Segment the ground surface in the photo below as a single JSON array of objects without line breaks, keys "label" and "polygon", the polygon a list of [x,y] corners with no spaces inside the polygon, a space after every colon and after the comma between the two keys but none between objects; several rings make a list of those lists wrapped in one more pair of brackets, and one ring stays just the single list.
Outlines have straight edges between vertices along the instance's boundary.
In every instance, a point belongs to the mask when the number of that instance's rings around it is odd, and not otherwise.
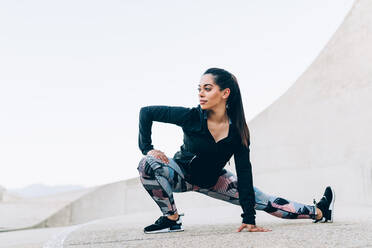
[{"label": "ground surface", "polygon": [[264,233],[235,232],[240,225],[240,208],[232,206],[228,207],[187,209],[183,218],[184,232],[160,234],[143,234],[143,227],[157,219],[159,213],[153,212],[120,216],[98,220],[75,226],[17,231],[0,233],[0,248],[94,248],[139,247],[258,247],[372,247],[372,207],[343,205],[337,207],[335,214],[335,223],[313,224],[311,220],[284,220],[273,217],[262,211],[257,211],[257,223],[261,226],[272,229],[272,232]]}]

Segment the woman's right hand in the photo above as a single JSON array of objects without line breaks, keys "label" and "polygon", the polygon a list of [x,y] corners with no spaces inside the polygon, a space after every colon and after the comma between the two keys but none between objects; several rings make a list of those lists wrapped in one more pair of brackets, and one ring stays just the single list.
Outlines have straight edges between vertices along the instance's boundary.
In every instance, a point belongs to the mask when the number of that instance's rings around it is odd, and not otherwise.
[{"label": "woman's right hand", "polygon": [[156,158],[161,160],[162,161],[167,164],[169,163],[169,159],[167,157],[162,151],[153,149],[154,150],[150,150],[147,154],[148,155],[150,155]]},{"label": "woman's right hand", "polygon": [[241,232],[244,228],[245,229],[249,232],[268,232],[273,230],[269,229],[268,229],[254,225],[242,223],[240,227],[238,228],[237,232]]}]

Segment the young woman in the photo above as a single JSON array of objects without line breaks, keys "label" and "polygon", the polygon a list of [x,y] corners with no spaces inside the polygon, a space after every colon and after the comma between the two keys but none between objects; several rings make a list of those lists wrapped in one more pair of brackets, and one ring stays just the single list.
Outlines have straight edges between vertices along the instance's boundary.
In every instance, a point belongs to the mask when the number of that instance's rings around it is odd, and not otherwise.
[{"label": "young woman", "polygon": [[[209,68],[202,76],[198,87],[200,103],[197,107],[192,108],[163,106],[149,106],[141,108],[139,119],[139,147],[144,155],[139,164],[138,169],[143,186],[160,208],[163,214],[155,223],[144,228],[144,233],[183,231],[182,224],[176,208],[172,192],[179,192],[194,191],[241,206],[243,211],[242,216],[242,224],[238,229],[239,233],[244,229],[251,232],[265,232],[271,230],[257,226],[255,222],[255,210],[262,210],[277,217],[289,219],[298,219],[302,218],[314,219],[316,223],[322,219],[333,222],[334,191],[328,186],[321,200],[314,206],[307,205],[268,195],[262,192],[252,184],[252,172],[249,154],[250,137],[244,113],[241,95],[236,77],[226,70],[215,68]],[[151,137],[152,121],[157,121],[175,124],[183,128],[184,136],[184,143],[172,159],[168,157],[162,152],[153,148]],[[225,170],[224,167],[233,154],[237,176]]]}]

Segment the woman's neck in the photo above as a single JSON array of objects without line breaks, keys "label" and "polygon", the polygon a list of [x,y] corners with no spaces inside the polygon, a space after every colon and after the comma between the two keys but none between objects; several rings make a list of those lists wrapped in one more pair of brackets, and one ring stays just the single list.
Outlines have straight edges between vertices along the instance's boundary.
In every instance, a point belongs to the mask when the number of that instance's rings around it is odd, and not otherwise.
[{"label": "woman's neck", "polygon": [[207,111],[208,115],[208,120],[213,121],[211,122],[221,123],[226,122],[228,121],[228,117],[225,105],[221,105],[217,106],[213,109],[211,109]]}]

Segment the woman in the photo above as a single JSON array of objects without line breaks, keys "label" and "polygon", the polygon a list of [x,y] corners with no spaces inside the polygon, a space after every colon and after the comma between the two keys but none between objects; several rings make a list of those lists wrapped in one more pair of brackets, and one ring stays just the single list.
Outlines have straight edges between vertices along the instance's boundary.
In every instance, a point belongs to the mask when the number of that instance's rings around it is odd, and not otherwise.
[{"label": "woman", "polygon": [[[255,222],[255,210],[262,210],[277,217],[290,219],[303,218],[315,219],[314,223],[323,220],[333,222],[332,212],[334,201],[334,191],[328,186],[321,200],[314,206],[306,205],[265,194],[252,185],[252,172],[249,154],[249,131],[246,123],[240,91],[237,80],[234,75],[225,70],[217,68],[210,68],[202,75],[198,89],[200,102],[199,106],[193,108],[162,106],[149,106],[141,108],[139,122],[139,147],[145,156],[140,162],[138,167],[141,182],[146,190],[158,205],[163,214],[155,223],[144,228],[145,233],[182,231],[182,224],[176,208],[172,192],[179,192],[194,191],[241,206],[243,210],[241,227],[237,228],[239,232],[245,229],[251,232],[265,232],[271,230],[257,226]],[[153,148],[151,137],[152,121],[157,121],[175,124],[182,127],[184,134],[184,143],[173,158],[169,158],[162,152]],[[238,177],[223,168],[229,160],[233,154]]]}]

